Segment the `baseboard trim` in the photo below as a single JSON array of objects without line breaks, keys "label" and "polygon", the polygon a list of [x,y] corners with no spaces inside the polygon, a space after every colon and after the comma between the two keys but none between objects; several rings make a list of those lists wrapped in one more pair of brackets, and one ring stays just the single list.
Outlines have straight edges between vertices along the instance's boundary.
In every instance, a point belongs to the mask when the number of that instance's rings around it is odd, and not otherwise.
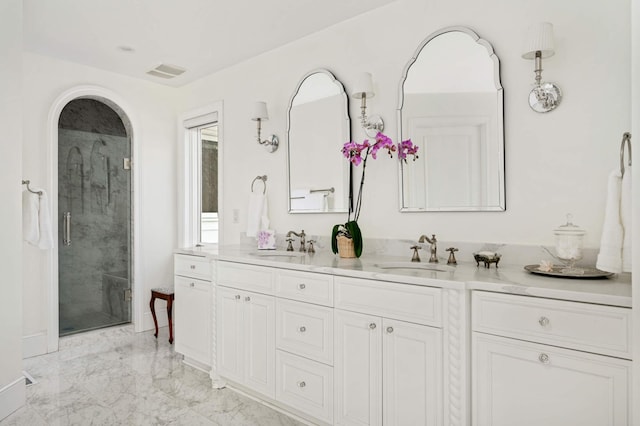
[{"label": "baseboard trim", "polygon": [[25,405],[26,397],[26,385],[24,376],[20,375],[17,379],[0,389],[0,421],[2,420],[21,407]]},{"label": "baseboard trim", "polygon": [[43,333],[39,333],[27,336],[23,336],[22,341],[22,351],[23,359],[29,358],[45,354],[48,352],[48,346],[47,339],[48,337],[46,332],[41,332]]}]

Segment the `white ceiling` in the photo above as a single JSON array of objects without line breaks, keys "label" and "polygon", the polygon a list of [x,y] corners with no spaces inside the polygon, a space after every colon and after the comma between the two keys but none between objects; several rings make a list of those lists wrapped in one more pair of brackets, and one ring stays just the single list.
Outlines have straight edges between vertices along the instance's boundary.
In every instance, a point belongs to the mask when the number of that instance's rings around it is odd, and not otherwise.
[{"label": "white ceiling", "polygon": [[[24,0],[24,46],[25,50],[172,86],[179,86],[365,12],[390,3],[396,0]],[[170,80],[150,76],[145,73],[161,63],[173,64],[188,69],[185,73]],[[135,52],[122,52],[118,46],[131,46]]]}]

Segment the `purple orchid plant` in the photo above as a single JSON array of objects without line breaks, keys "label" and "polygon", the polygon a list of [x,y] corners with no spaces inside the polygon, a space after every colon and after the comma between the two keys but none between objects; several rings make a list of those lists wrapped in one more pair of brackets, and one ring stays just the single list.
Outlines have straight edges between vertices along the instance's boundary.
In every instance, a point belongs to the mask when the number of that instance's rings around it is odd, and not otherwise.
[{"label": "purple orchid plant", "polygon": [[406,162],[408,156],[413,156],[414,162],[418,157],[417,153],[419,147],[413,144],[410,139],[401,142],[396,145],[389,137],[380,132],[378,132],[373,143],[368,140],[364,140],[362,145],[352,141],[345,143],[342,149],[342,154],[356,167],[362,164],[362,172],[355,206],[353,220],[351,220],[352,209],[349,210],[347,223],[343,225],[335,225],[332,234],[332,248],[334,253],[337,253],[337,247],[336,236],[343,235],[353,239],[356,256],[359,257],[362,250],[362,240],[360,230],[357,222],[361,213],[363,187],[365,180],[365,176],[366,164],[369,157],[376,159],[380,150],[385,150],[391,159],[393,157],[393,153],[397,151],[399,160]]}]

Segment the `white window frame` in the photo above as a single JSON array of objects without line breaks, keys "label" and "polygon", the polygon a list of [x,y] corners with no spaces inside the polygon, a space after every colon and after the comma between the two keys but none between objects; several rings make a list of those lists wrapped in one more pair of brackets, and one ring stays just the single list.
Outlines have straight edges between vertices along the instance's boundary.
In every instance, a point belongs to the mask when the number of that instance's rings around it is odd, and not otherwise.
[{"label": "white window frame", "polygon": [[180,150],[178,172],[179,207],[178,218],[179,231],[178,240],[181,247],[194,247],[199,244],[206,246],[213,244],[205,244],[200,241],[201,201],[201,167],[195,162],[200,161],[200,153],[201,141],[193,138],[193,128],[215,123],[218,127],[218,220],[219,227],[218,236],[218,244],[223,244],[223,175],[224,143],[223,120],[223,102],[219,101],[204,107],[184,113],[179,117],[178,126],[180,137]]}]

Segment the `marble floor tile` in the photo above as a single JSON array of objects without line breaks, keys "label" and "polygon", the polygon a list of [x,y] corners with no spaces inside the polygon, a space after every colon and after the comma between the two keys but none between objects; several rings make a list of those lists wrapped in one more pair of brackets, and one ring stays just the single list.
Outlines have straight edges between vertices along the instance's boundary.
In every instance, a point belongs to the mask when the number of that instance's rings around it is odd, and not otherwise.
[{"label": "marble floor tile", "polygon": [[0,422],[0,426],[83,425],[109,425],[270,426],[299,426],[299,422],[229,389],[212,389],[208,374],[183,364],[182,358],[166,340],[154,338],[153,332],[135,333],[131,324],[74,335],[61,338],[58,352],[24,360],[24,368],[37,382],[27,387],[27,405]]}]

